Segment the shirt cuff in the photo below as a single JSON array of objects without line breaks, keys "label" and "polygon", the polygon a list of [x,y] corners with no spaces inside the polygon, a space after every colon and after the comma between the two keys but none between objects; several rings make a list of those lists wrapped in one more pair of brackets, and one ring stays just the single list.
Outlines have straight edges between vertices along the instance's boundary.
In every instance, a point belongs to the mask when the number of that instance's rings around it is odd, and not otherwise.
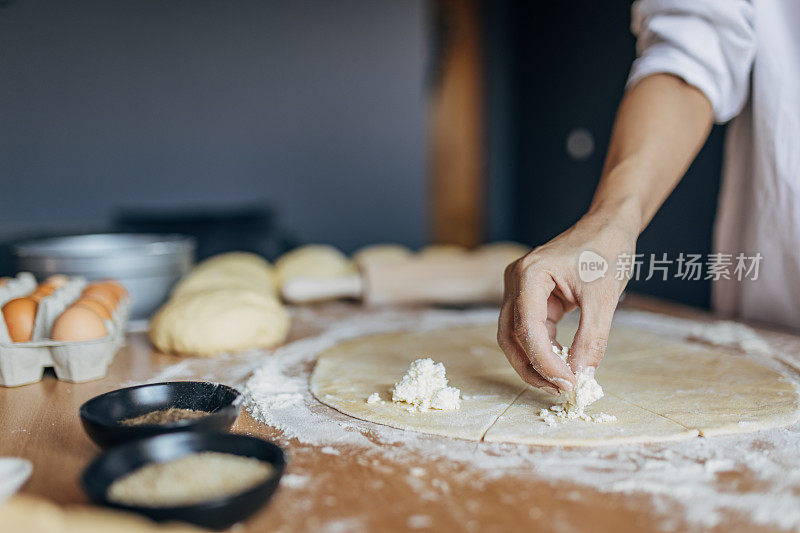
[{"label": "shirt cuff", "polygon": [[721,97],[719,93],[718,86],[712,75],[694,58],[686,55],[676,48],[669,46],[654,45],[648,49],[646,53],[634,61],[626,86],[626,90],[630,89],[645,77],[656,74],[671,74],[681,78],[687,83],[701,91],[709,101],[712,107],[715,121],[719,123],[724,123],[734,117],[735,113],[726,112],[721,109]]}]

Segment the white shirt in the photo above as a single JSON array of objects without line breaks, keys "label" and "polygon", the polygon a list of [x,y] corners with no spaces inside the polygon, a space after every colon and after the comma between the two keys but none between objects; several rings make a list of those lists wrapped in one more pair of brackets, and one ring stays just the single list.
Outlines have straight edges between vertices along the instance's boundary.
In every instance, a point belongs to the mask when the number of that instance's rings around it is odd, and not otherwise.
[{"label": "white shirt", "polygon": [[633,65],[628,83],[629,87],[646,76],[657,73],[675,74],[702,91],[712,104],[716,121],[720,123],[733,119],[726,133],[723,180],[714,232],[714,252],[751,255],[762,253],[758,278],[754,281],[721,280],[712,283],[712,302],[716,310],[733,316],[800,329],[800,1],[791,0],[639,0],[633,6],[632,29],[637,36],[637,59]]}]

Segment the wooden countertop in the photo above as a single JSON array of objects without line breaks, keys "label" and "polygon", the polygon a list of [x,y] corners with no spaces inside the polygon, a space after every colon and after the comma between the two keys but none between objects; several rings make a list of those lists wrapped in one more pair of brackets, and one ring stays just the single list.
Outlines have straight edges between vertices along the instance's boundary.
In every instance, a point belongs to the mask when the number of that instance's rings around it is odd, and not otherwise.
[{"label": "wooden countertop", "polygon": [[[290,463],[289,473],[308,482],[284,484],[269,505],[236,531],[294,531],[323,530],[337,531],[425,529],[469,531],[504,531],[523,530],[554,531],[650,531],[664,528],[668,518],[677,530],[695,530],[695,526],[669,511],[654,509],[647,494],[608,493],[591,486],[530,476],[525,478],[487,477],[484,472],[469,465],[429,459],[422,453],[409,459],[426,473],[412,480],[408,475],[409,457],[400,462],[390,456],[366,460],[358,448],[340,448],[335,455],[320,452],[319,447],[282,437],[278,430],[265,426],[243,411],[233,430],[279,441],[289,449]],[[33,475],[21,492],[44,497],[59,504],[87,503],[77,481],[82,469],[100,451],[83,431],[78,416],[79,406],[91,397],[121,387],[148,380],[181,362],[182,358],[154,353],[143,333],[131,334],[126,346],[117,355],[105,379],[81,384],[58,381],[50,370],[40,383],[14,388],[0,388],[0,455],[25,457],[34,463]],[[303,310],[301,319],[294,322],[290,340],[305,338],[320,330],[313,317],[354,317],[366,311],[354,305],[334,304]],[[709,314],[642,297],[629,297],[623,306],[707,321]],[[717,524],[721,531],[771,529],[755,524],[750,517],[732,513]],[[786,353],[800,354],[800,336],[769,332],[769,341],[778,343]],[[247,369],[236,375],[235,364],[227,360],[225,371],[233,376],[226,380],[241,383],[247,376]],[[216,362],[211,360],[197,378],[213,379]],[[433,442],[447,442],[446,438],[428,437]],[[331,417],[344,417],[331,409]]]}]

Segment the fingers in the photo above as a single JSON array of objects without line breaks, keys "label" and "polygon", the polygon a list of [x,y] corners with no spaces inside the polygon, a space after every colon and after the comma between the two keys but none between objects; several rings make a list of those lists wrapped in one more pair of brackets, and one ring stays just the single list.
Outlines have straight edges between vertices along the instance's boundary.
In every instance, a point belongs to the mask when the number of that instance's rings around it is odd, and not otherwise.
[{"label": "fingers", "polygon": [[513,314],[509,311],[511,304],[502,306],[498,326],[498,334],[497,339],[499,345],[506,356],[509,362],[521,378],[530,385],[555,395],[559,392],[552,384],[540,376],[533,368],[522,347],[513,335]]},{"label": "fingers", "polygon": [[551,276],[545,272],[537,272],[530,276],[523,276],[520,282],[520,296],[515,300],[513,320],[514,335],[521,346],[534,369],[542,377],[554,385],[561,391],[569,392],[575,384],[575,376],[568,365],[553,352],[547,325],[548,315],[548,303],[556,286]]},{"label": "fingers", "polygon": [[504,295],[504,304],[501,309],[498,324],[498,333],[497,337],[498,343],[511,365],[522,379],[531,386],[542,389],[551,394],[558,394],[558,389],[538,374],[533,368],[524,350],[514,335],[513,307],[518,291],[518,279],[515,275],[515,264],[510,264],[505,272]]},{"label": "fingers", "polygon": [[547,303],[547,316],[546,325],[549,337],[552,341],[560,349],[561,347],[556,340],[557,324],[561,319],[565,312],[565,307],[562,300],[553,294],[551,294]]},{"label": "fingers", "polygon": [[609,332],[616,305],[616,300],[595,295],[592,299],[587,298],[581,305],[581,314],[579,326],[570,349],[570,366],[575,373],[586,371],[593,373],[600,362],[606,350]]}]

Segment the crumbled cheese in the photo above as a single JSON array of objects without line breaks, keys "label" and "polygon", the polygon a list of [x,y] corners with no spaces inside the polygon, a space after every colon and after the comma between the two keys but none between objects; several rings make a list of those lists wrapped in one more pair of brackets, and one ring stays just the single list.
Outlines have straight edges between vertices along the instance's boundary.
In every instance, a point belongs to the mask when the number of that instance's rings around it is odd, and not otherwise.
[{"label": "crumbled cheese", "polygon": [[461,403],[460,390],[456,388],[448,386],[445,367],[442,363],[435,363],[430,357],[413,361],[408,370],[401,380],[397,382],[392,390],[392,402],[397,403],[404,403],[409,404],[406,409],[411,412],[432,409],[447,410],[459,408]]},{"label": "crumbled cheese", "polygon": [[569,352],[567,347],[563,347],[559,350],[557,346],[556,345],[552,345],[552,351],[564,361],[564,363],[568,363]]},{"label": "crumbled cheese", "polygon": [[449,386],[438,390],[434,393],[431,399],[431,408],[443,410],[458,408],[461,400],[460,395],[460,390],[454,387]]},{"label": "crumbled cheese", "polygon": [[565,408],[568,413],[582,414],[586,407],[604,396],[603,389],[593,377],[585,373],[579,372],[576,376],[576,385],[568,392],[562,394],[560,403]]},{"label": "crumbled cheese", "polygon": [[[585,412],[586,407],[603,397],[604,394],[602,388],[592,375],[579,372],[576,376],[576,384],[571,391],[561,393],[559,403],[547,409],[541,409],[539,415],[548,425],[552,426],[563,421],[579,419],[590,422],[600,423],[605,422],[617,422],[616,417],[605,413],[591,415]],[[566,346],[560,350],[553,344],[552,351],[566,363],[569,357],[569,350]]]}]

